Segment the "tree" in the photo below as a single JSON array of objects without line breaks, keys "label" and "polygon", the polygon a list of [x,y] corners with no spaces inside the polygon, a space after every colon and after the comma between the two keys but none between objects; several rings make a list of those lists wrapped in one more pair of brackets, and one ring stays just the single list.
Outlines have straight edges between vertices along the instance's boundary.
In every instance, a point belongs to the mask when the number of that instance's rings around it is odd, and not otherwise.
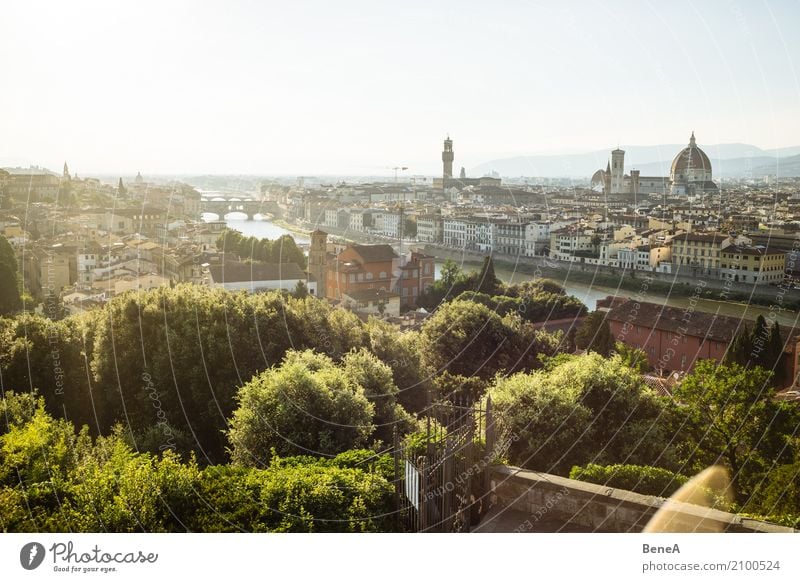
[{"label": "tree", "polygon": [[29,394],[4,393],[0,403],[0,413],[8,425],[0,425],[0,527],[4,531],[76,532],[295,531],[385,531],[393,529],[393,464],[390,457],[365,450],[351,450],[330,459],[308,457],[274,458],[265,470],[227,465],[211,465],[202,470],[193,458],[183,459],[170,450],[154,455],[137,452],[127,443],[122,426],[115,427],[111,435],[92,440],[84,429],[78,433],[69,421],[53,419],[38,400]]},{"label": "tree", "polygon": [[304,281],[300,280],[295,287],[293,294],[295,298],[303,299],[309,296],[309,291]]},{"label": "tree", "polygon": [[[133,434],[142,434],[152,425],[163,427],[165,445],[171,441],[165,427],[173,427],[191,436],[201,457],[209,462],[223,462],[225,455],[227,420],[235,408],[237,390],[254,375],[281,362],[288,349],[314,349],[338,360],[352,349],[362,347],[367,339],[364,326],[355,315],[333,307],[314,297],[297,299],[279,292],[251,294],[233,293],[191,285],[179,285],[174,288],[163,287],[142,293],[121,295],[94,314],[92,343],[85,348],[92,373],[91,401],[102,403],[101,431],[107,431],[116,422],[124,423]],[[47,378],[45,366],[41,377],[51,385],[54,380]],[[85,366],[75,366],[76,373],[82,371],[86,377]]]},{"label": "tree", "polygon": [[533,469],[566,475],[572,466],[589,463],[666,464],[671,464],[673,451],[668,444],[671,426],[668,422],[668,404],[645,385],[640,374],[631,369],[617,355],[607,360],[596,353],[579,356],[555,358],[553,368],[496,379],[490,390],[497,418],[498,442],[512,441],[508,456],[512,463]]},{"label": "tree", "polygon": [[254,377],[240,389],[237,397],[239,405],[233,414],[228,432],[232,461],[245,466],[266,466],[272,455],[302,454],[325,455],[334,454],[366,444],[375,427],[372,423],[374,408],[359,385],[325,355],[306,352],[288,352],[281,366],[272,368]]},{"label": "tree", "polygon": [[405,238],[416,238],[417,234],[417,221],[409,217],[406,217],[404,223],[404,234],[403,232]]},{"label": "tree", "polygon": [[363,389],[364,394],[374,407],[374,423],[376,428],[374,438],[386,444],[392,443],[393,432],[396,428],[402,436],[412,429],[413,419],[397,401],[399,390],[394,381],[391,368],[382,362],[373,354],[363,349],[351,352],[342,359],[343,371],[350,379]]},{"label": "tree", "polygon": [[0,236],[0,315],[8,315],[18,311],[21,307],[21,299],[17,273],[18,267],[15,254],[13,249],[5,237]]},{"label": "tree", "polygon": [[118,182],[118,186],[117,190],[119,195],[124,195],[128,192],[127,191],[124,185],[121,177],[120,177]]},{"label": "tree", "polygon": [[787,406],[774,400],[775,391],[770,384],[770,372],[759,367],[747,368],[735,363],[717,365],[714,361],[701,360],[675,391],[674,397],[683,405],[680,409],[685,416],[685,432],[689,437],[685,447],[691,452],[687,459],[698,468],[721,462],[730,468],[739,499],[747,499],[752,490],[754,480],[762,473],[765,463],[778,462],[790,452],[784,447],[785,435],[791,433],[792,418]]},{"label": "tree", "polygon": [[750,359],[750,355],[752,351],[752,339],[747,325],[744,325],[738,332],[731,343],[723,359],[724,363],[735,363],[743,366],[747,366]]},{"label": "tree", "polygon": [[412,413],[423,411],[428,401],[428,394],[431,384],[429,376],[424,373],[420,350],[419,333],[414,331],[401,332],[389,323],[373,317],[369,319],[366,329],[368,335],[367,344],[368,349],[391,369],[394,382],[398,389],[397,401],[402,405],[404,409]]},{"label": "tree", "polygon": [[7,264],[0,263],[0,316],[12,314],[20,310],[22,304],[17,282],[16,271],[12,270]]},{"label": "tree", "polygon": [[615,351],[620,357],[623,363],[634,370],[640,373],[645,373],[649,368],[649,363],[647,355],[645,351],[640,349],[634,348],[622,342],[618,341],[615,344]]},{"label": "tree", "polygon": [[483,264],[478,276],[478,286],[476,291],[492,296],[497,292],[501,285],[501,281],[496,276],[493,261],[490,255],[484,257]]},{"label": "tree", "polygon": [[499,315],[485,306],[471,301],[456,300],[440,306],[434,315],[426,320],[422,327],[420,335],[420,351],[424,364],[433,376],[446,370],[452,374],[469,377],[475,375],[485,378],[491,377],[500,370],[511,368],[516,362],[509,340],[513,333]]},{"label": "tree", "polygon": [[606,320],[604,312],[596,311],[589,314],[584,321],[578,331],[575,338],[577,347],[584,350],[597,352],[603,356],[607,356],[611,353],[614,343],[609,324]]},{"label": "tree", "polygon": [[784,386],[786,382],[786,371],[784,365],[784,343],[781,336],[780,327],[776,320],[771,328],[767,351],[768,355],[766,361],[768,369],[773,370],[773,384],[779,388]]},{"label": "tree", "polygon": [[751,337],[751,350],[749,357],[752,366],[760,366],[770,371],[774,362],[769,362],[769,356],[768,349],[770,330],[763,315],[759,315],[756,320],[754,328]]},{"label": "tree", "polygon": [[597,234],[593,234],[590,240],[592,246],[595,254],[599,254],[599,247],[602,241],[601,237]]},{"label": "tree", "polygon": [[441,282],[448,289],[454,286],[461,276],[462,274],[461,269],[457,263],[451,259],[447,259],[442,266],[441,271]]}]

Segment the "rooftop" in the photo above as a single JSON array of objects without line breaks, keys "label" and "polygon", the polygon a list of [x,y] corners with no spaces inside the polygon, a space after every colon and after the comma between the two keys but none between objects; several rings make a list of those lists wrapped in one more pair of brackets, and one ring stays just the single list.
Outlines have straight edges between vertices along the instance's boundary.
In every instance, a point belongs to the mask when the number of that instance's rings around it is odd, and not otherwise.
[{"label": "rooftop", "polygon": [[213,265],[208,268],[214,283],[229,283],[305,279],[306,275],[296,263],[263,263],[259,262],[247,263],[230,261],[222,265]]},{"label": "rooftop", "polygon": [[610,310],[607,315],[608,320],[629,324],[633,323],[665,331],[722,342],[728,342],[733,339],[740,326],[748,323],[740,318],[736,318],[699,311],[688,313],[685,309],[644,302],[640,302],[628,300]]}]

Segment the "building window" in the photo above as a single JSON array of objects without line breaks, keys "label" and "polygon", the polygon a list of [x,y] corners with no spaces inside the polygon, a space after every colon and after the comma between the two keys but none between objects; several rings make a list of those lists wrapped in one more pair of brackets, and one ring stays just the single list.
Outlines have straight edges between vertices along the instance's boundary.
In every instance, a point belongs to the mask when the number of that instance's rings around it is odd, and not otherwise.
[{"label": "building window", "polygon": [[387,277],[387,273],[383,271],[381,271],[379,275],[379,276],[381,279],[385,279]]},{"label": "building window", "polygon": [[366,275],[366,280],[370,281],[373,279],[373,275],[372,272],[367,272]]}]

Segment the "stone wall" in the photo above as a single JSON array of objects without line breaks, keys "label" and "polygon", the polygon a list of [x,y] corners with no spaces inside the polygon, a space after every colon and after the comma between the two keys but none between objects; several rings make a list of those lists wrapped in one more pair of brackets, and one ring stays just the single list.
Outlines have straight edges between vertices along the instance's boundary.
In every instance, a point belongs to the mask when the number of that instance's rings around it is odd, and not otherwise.
[{"label": "stone wall", "polygon": [[[665,503],[665,499],[570,479],[554,475],[524,470],[514,467],[498,465],[489,468],[491,515],[486,519],[501,517],[504,509],[535,518],[572,524],[594,531],[617,532],[640,532],[660,507]],[[674,504],[674,516],[671,522],[674,531],[701,532],[723,531],[734,532],[791,532],[795,530],[720,511],[684,503]]]}]

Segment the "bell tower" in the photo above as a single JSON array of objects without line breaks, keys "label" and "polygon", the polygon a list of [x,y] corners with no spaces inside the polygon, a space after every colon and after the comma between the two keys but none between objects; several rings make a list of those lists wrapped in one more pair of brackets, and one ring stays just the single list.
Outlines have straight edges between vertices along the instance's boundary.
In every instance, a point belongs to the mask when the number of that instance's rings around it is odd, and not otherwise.
[{"label": "bell tower", "polygon": [[327,270],[326,266],[327,250],[327,233],[317,229],[311,233],[311,244],[308,256],[308,274],[316,280],[316,296],[323,299],[326,299],[326,286]]},{"label": "bell tower", "polygon": [[625,152],[619,148],[617,148],[611,152],[611,194],[623,193],[624,189],[624,160]]},{"label": "bell tower", "polygon": [[453,162],[454,160],[453,143],[448,134],[444,142],[444,147],[442,152],[443,172],[443,177],[445,180],[453,177]]}]

